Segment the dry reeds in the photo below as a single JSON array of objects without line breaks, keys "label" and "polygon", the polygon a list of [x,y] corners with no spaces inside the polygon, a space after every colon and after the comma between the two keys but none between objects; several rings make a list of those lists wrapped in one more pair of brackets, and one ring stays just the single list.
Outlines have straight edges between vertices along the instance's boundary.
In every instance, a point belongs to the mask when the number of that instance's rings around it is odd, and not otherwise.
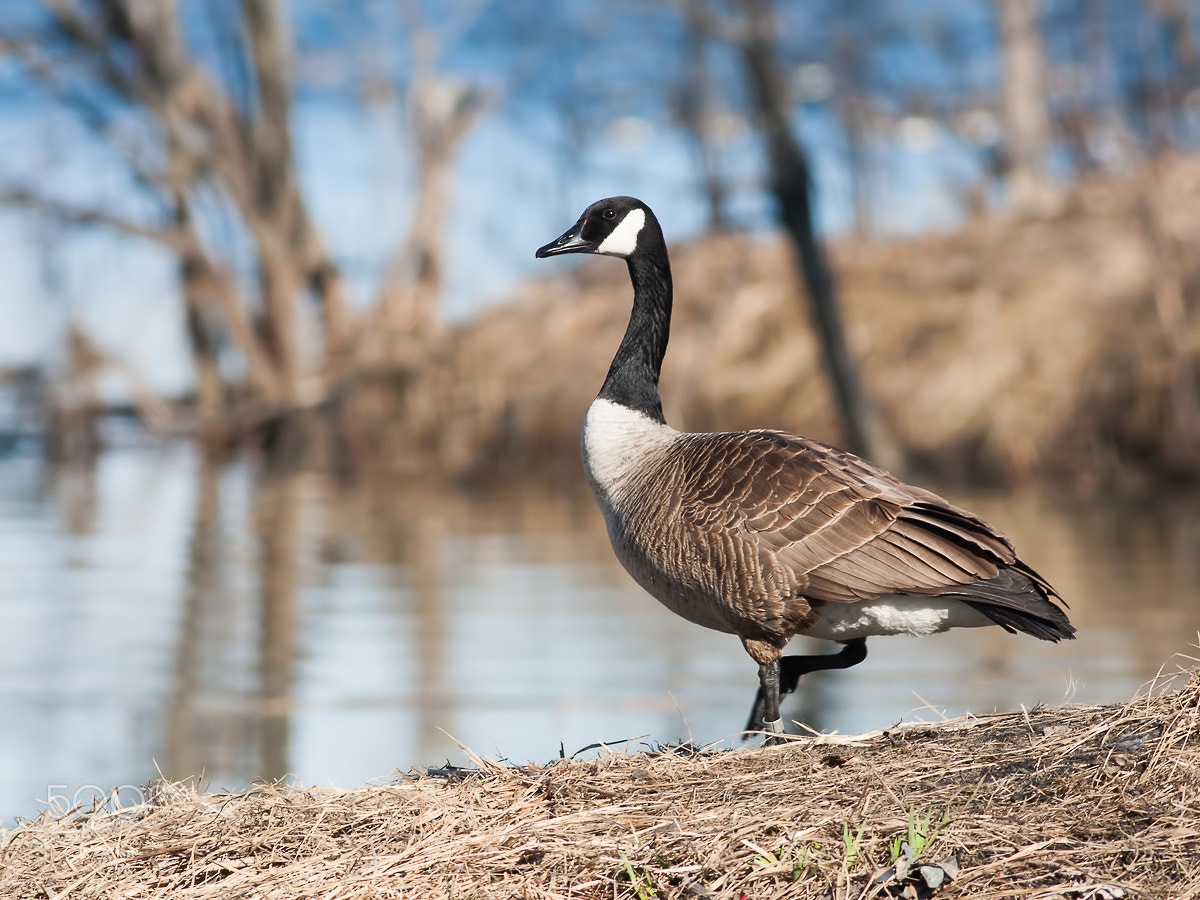
[{"label": "dry reeds", "polygon": [[405,776],[398,784],[343,790],[262,787],[236,794],[204,794],[172,784],[158,785],[152,801],[134,808],[49,815],[0,834],[0,898],[474,897],[533,898],[775,898],[970,897],[1084,900],[1200,897],[1200,674],[1185,688],[1115,706],[1044,709],[893,729],[856,738],[804,737],[780,747],[719,752],[666,751],[513,768],[479,759],[477,771]]},{"label": "dry reeds", "polygon": [[[1132,482],[1200,479],[1200,388],[1194,381],[1200,366],[1200,263],[1186,250],[1200,242],[1200,159],[1172,160],[1127,178],[1082,184],[1068,205],[1048,219],[976,219],[955,233],[893,243],[844,243],[833,248],[849,340],[869,393],[913,459],[943,477],[1014,482],[1038,477],[1087,491],[1125,477]],[[414,377],[403,412],[388,420],[405,433],[388,444],[460,471],[485,470],[499,462],[542,473],[555,461],[577,473],[578,429],[626,324],[631,296],[626,269],[610,260],[591,260],[570,277],[532,283],[512,302],[452,332],[441,354]],[[844,444],[791,252],[784,242],[723,234],[672,247],[676,305],[661,387],[668,420],[685,431],[777,427]]]}]

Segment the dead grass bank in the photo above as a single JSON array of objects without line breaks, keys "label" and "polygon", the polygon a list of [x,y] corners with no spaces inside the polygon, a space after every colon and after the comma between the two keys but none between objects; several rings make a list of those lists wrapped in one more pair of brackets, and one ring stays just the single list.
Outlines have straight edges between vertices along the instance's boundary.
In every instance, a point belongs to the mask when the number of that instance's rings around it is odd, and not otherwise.
[{"label": "dead grass bank", "polygon": [[1200,897],[1200,674],[1183,689],[1114,706],[1042,709],[895,729],[851,739],[828,737],[798,739],[783,747],[710,753],[657,753],[515,768],[480,761],[479,771],[458,777],[411,776],[394,785],[337,790],[266,787],[237,794],[204,794],[168,784],[156,786],[153,802],[131,809],[44,818],[0,834],[0,898],[354,898],[435,897],[524,898],[809,898],[938,897],[1105,899]]}]

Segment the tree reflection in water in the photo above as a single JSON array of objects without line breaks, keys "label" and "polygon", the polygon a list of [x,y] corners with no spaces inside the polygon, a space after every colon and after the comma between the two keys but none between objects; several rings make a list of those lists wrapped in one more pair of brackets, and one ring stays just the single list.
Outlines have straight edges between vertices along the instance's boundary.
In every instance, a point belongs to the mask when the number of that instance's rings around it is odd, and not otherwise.
[{"label": "tree reflection in water", "polygon": [[[290,775],[305,783],[352,785],[410,767],[468,761],[458,741],[480,755],[541,762],[598,741],[633,745],[686,738],[733,743],[755,681],[736,639],[692,626],[660,608],[616,564],[586,488],[558,494],[541,485],[503,484],[488,492],[448,491],[390,480],[343,484],[322,474],[264,475],[245,465],[219,469],[175,451],[166,454],[110,453],[91,470],[44,470],[35,461],[0,461],[0,487],[11,500],[0,540],[0,630],[13,647],[0,662],[0,757],[0,810],[7,816],[32,814],[52,783],[138,784],[162,774],[227,788]],[[1064,702],[1124,701],[1178,653],[1195,656],[1200,606],[1200,503],[1174,496],[1120,509],[1030,495],[970,494],[945,492],[1012,534],[1023,554],[1059,588],[1079,629],[1079,640],[1053,647],[983,628],[926,639],[877,639],[864,666],[806,679],[784,712],[818,729],[858,732],[910,719]]]}]

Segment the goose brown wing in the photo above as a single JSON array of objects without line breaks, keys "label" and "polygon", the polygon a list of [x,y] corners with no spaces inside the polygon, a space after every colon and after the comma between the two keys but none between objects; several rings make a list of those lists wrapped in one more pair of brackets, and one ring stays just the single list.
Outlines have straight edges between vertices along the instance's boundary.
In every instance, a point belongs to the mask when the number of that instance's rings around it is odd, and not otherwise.
[{"label": "goose brown wing", "polygon": [[692,483],[682,513],[702,530],[734,532],[746,544],[735,557],[743,561],[753,557],[771,580],[785,580],[793,591],[811,599],[847,602],[899,593],[934,596],[996,577],[1002,568],[1017,562],[1011,543],[987,524],[930,492],[903,483],[886,472],[829,445],[778,432],[761,432],[703,435],[701,445],[690,448]]}]

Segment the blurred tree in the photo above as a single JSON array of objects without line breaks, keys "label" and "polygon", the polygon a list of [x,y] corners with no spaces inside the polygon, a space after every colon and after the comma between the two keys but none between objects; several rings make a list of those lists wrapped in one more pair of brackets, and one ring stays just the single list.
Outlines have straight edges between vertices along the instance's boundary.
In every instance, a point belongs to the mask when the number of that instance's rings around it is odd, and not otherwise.
[{"label": "blurred tree", "polygon": [[815,223],[812,175],[808,155],[792,129],[792,105],[785,71],[778,62],[775,42],[778,30],[770,0],[737,0],[740,14],[736,20],[720,19],[700,0],[691,0],[691,19],[735,45],[742,62],[752,106],[752,121],[760,132],[766,150],[768,183],[779,221],[792,241],[809,299],[810,309],[838,410],[846,433],[845,440],[852,450],[890,469],[901,470],[906,466],[903,452],[864,390],[845,337],[835,276],[827,259]]},{"label": "blurred tree", "polygon": [[[398,338],[407,338],[403,345],[418,353],[440,324],[437,303],[443,287],[445,226],[448,210],[453,152],[486,106],[487,98],[482,90],[469,82],[439,74],[438,57],[443,50],[438,37],[422,20],[419,4],[411,0],[404,4],[405,19],[413,39],[415,60],[412,75],[406,90],[410,129],[417,149],[417,194],[411,219],[414,225],[392,255],[382,289],[378,335],[383,335],[392,348],[403,346]],[[378,355],[386,359],[394,358],[385,345]]]},{"label": "blurred tree", "polygon": [[[274,410],[294,406],[305,401],[305,369],[299,349],[299,297],[307,292],[323,309],[326,339],[332,344],[346,333],[346,313],[338,270],[330,259],[298,189],[292,156],[290,60],[284,25],[273,0],[244,0],[237,24],[226,22],[219,63],[244,77],[220,80],[189,51],[174,1],[101,0],[89,5],[43,0],[48,17],[15,46],[20,60],[122,155],[140,185],[158,202],[158,215],[139,220],[112,210],[79,209],[36,187],[7,192],[9,198],[45,207],[72,221],[103,224],[156,241],[174,253],[178,261],[202,419],[210,423],[220,417],[230,399],[219,362],[224,350],[234,348],[245,370],[245,386],[254,400]],[[214,196],[236,216],[253,249],[257,297],[248,296],[235,274],[238,265],[202,233],[203,204]]]},{"label": "blurred tree", "polygon": [[707,230],[715,232],[729,228],[731,224],[727,210],[729,186],[721,167],[717,133],[718,112],[716,95],[706,58],[707,38],[702,23],[697,20],[694,4],[684,7],[685,26],[683,30],[684,49],[682,70],[672,100],[675,119],[692,144],[701,173],[702,186],[707,208]]},{"label": "blurred tree", "polygon": [[[523,159],[511,169],[487,147],[473,172],[472,214],[494,210],[483,248],[467,247],[460,270],[478,270],[506,255],[509,278],[528,255],[518,221],[576,214],[583,190],[647,184],[682,210],[699,210],[710,226],[781,227],[791,237],[850,445],[890,466],[899,458],[853,367],[838,310],[837,283],[822,245],[819,225],[868,237],[946,226],[990,207],[1004,178],[1018,207],[1048,184],[1048,166],[1064,192],[1084,173],[1131,170],[1162,151],[1193,147],[1200,138],[1200,73],[1195,0],[977,0],[917,5],[881,0],[784,4],[760,0],[667,0],[652,4],[397,0],[352,5],[331,0],[6,0],[0,8],[0,89],[25,91],[5,109],[43,124],[65,109],[91,133],[89,146],[58,151],[71,162],[129,174],[109,195],[35,174],[0,185],[0,198],[48,211],[57,221],[107,227],[166,249],[177,269],[201,426],[220,438],[260,433],[316,405],[342,415],[368,375],[380,373],[371,422],[429,412],[430,432],[444,427],[445,398],[459,374],[448,364],[438,383],[400,398],[417,373],[444,361],[439,298],[454,267],[445,233],[457,153],[484,115],[505,103],[498,123]],[[386,145],[389,163],[335,172],[346,144],[378,140],[380,120],[397,124],[413,153],[398,181],[381,184],[404,153]],[[379,204],[321,220],[333,192],[339,199],[369,193]],[[46,108],[24,103],[32,80]],[[412,212],[406,228],[393,212],[402,204]]]},{"label": "blurred tree", "polygon": [[1007,147],[1006,166],[1012,207],[1019,213],[1046,212],[1055,205],[1058,193],[1047,174],[1046,167],[1052,140],[1050,117],[1046,107],[1047,89],[1046,64],[1037,20],[1038,0],[994,0],[1001,38],[1002,78],[1001,95]]},{"label": "blurred tree", "polygon": [[[853,230],[856,237],[865,238],[874,232],[871,193],[872,169],[870,159],[872,105],[868,91],[869,47],[874,33],[870,26],[852,27],[845,21],[833,23],[830,60],[831,77],[835,93],[832,99],[834,109],[844,131],[851,188],[853,215]],[[861,22],[868,19],[863,0],[848,0],[843,11],[848,18]]]},{"label": "blurred tree", "polygon": [[[0,199],[38,208],[69,222],[107,226],[158,243],[176,257],[194,373],[200,426],[210,437],[239,436],[326,401],[339,383],[353,376],[364,340],[387,347],[385,336],[416,338],[406,346],[419,346],[436,321],[449,155],[481,109],[478,92],[438,78],[430,54],[423,55],[409,95],[417,153],[418,215],[396,254],[376,307],[385,313],[368,322],[350,315],[340,267],[331,256],[301,190],[294,144],[293,108],[298,88],[290,26],[279,0],[229,0],[200,8],[172,0],[40,0],[41,15],[24,18],[22,30],[6,29],[2,44],[54,101],[66,107],[121,158],[153,207],[150,213],[128,213],[114,204],[92,209],[63,198],[53,185],[27,184],[3,188]],[[410,38],[417,45],[428,36],[414,13]]]}]

